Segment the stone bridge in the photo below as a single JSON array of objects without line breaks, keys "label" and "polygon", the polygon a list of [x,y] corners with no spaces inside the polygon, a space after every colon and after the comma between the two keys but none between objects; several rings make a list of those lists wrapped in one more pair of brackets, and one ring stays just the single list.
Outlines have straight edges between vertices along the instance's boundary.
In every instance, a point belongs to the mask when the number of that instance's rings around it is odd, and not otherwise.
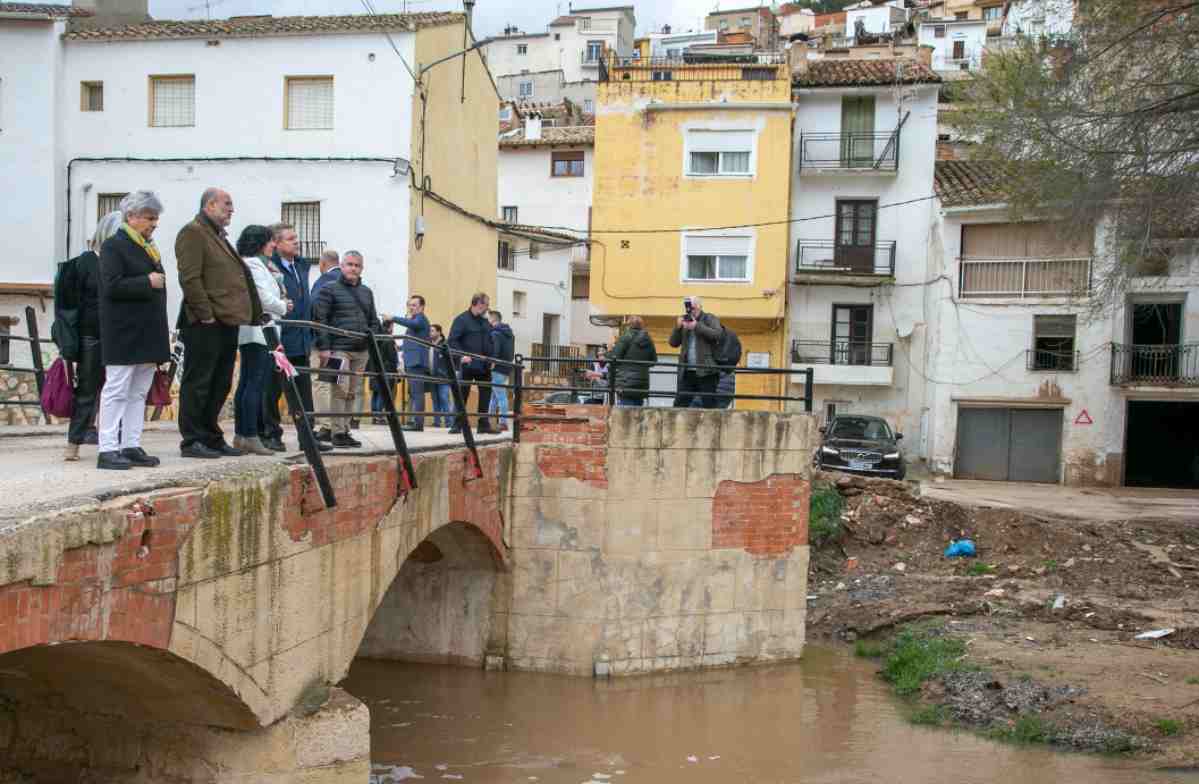
[{"label": "stone bridge", "polygon": [[482,478],[474,478],[464,449],[414,455],[418,489],[401,494],[394,457],[337,458],[328,464],[340,505],[325,509],[306,465],[283,465],[197,486],[182,486],[30,519],[0,534],[0,782],[367,782],[370,720],[366,707],[338,687],[356,656],[596,675],[612,675],[795,659],[802,654],[806,602],[808,482],[815,427],[809,415],[541,406],[522,421],[521,442],[481,448]]}]

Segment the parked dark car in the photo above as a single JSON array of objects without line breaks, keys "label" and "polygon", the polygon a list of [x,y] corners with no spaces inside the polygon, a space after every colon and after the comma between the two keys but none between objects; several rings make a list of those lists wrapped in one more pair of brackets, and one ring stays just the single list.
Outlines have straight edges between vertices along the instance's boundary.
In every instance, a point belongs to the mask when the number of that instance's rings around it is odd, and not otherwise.
[{"label": "parked dark car", "polygon": [[825,469],[877,476],[902,480],[906,474],[903,456],[897,442],[903,438],[902,434],[894,433],[883,418],[868,416],[848,415],[835,417],[826,427],[820,428],[822,439],[816,460],[818,466]]}]

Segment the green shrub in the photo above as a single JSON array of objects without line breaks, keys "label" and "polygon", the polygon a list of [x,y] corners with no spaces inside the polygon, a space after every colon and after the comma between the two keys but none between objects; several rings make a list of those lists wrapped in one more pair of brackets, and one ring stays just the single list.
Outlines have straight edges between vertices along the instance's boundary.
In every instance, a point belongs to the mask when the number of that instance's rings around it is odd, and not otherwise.
[{"label": "green shrub", "polygon": [[964,643],[955,637],[930,635],[928,629],[908,628],[899,633],[885,659],[882,673],[885,680],[892,683],[897,694],[906,695],[916,693],[924,682],[940,674],[962,668],[959,660],[965,653]]},{"label": "green shrub", "polygon": [[910,715],[910,722],[917,725],[938,726],[942,726],[948,721],[948,714],[946,708],[940,705],[930,705],[919,708]]},{"label": "green shrub", "polygon": [[981,576],[989,574],[995,571],[994,567],[981,562],[974,562],[967,568],[966,573],[969,576]]},{"label": "green shrub", "polygon": [[840,535],[842,528],[841,516],[844,506],[844,501],[834,485],[827,483],[819,483],[812,486],[810,505],[809,536],[811,545],[819,547],[835,539]]},{"label": "green shrub", "polygon": [[1173,736],[1179,734],[1182,729],[1182,725],[1180,721],[1172,719],[1159,719],[1153,724],[1163,736]]},{"label": "green shrub", "polygon": [[1191,685],[1199,685],[1199,676],[1191,676],[1186,679],[1186,684]]},{"label": "green shrub", "polygon": [[1020,716],[1010,730],[1010,739],[1016,743],[1025,744],[1046,743],[1049,739],[1049,729],[1045,722],[1038,716]]},{"label": "green shrub", "polygon": [[885,650],[882,644],[874,642],[859,639],[855,643],[855,655],[862,658],[879,658],[883,656]]}]

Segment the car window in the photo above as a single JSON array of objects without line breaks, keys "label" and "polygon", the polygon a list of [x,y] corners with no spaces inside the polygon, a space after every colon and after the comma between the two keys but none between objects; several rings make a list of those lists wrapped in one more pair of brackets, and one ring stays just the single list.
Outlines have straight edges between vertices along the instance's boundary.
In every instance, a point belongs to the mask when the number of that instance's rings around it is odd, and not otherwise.
[{"label": "car window", "polygon": [[854,417],[840,417],[835,420],[830,437],[835,438],[870,440],[891,439],[889,427],[883,420]]}]

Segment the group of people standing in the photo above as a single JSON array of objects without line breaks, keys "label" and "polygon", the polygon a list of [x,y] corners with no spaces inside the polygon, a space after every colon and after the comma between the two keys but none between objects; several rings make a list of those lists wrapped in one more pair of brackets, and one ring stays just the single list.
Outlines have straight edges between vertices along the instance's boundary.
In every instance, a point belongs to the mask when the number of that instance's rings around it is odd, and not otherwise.
[{"label": "group of people standing", "polygon": [[[174,245],[183,300],[175,325],[183,350],[178,417],[183,458],[205,459],[285,451],[279,404],[291,366],[303,409],[326,415],[328,424],[316,430],[320,450],[362,446],[349,432],[363,372],[398,368],[373,368],[367,335],[391,334],[394,324],[407,328],[401,350],[383,340],[380,354],[395,356],[410,376],[410,407],[417,417],[404,428],[418,431],[424,428],[425,394],[433,396],[434,426],[443,425],[458,433],[462,420],[454,421],[449,382],[458,372],[463,382],[478,387],[479,433],[493,432],[487,413],[507,414],[507,393],[501,389],[491,410],[493,372],[506,383],[507,370],[492,359],[512,361],[512,334],[483,293],[475,294],[468,309],[455,318],[448,335],[425,315],[425,298],[410,296],[405,317],[378,314],[372,290],[362,282],[364,259],[359,251],[324,251],[319,260],[319,275],[310,287],[311,262],[301,257],[296,228],[285,223],[246,226],[234,245],[226,233],[234,212],[231,195],[214,187],[203,192],[198,214],[179,231]],[[167,313],[166,275],[154,236],[164,206],[152,191],[136,191],[124,197],[118,210],[102,217],[86,252],[71,261],[70,304],[75,313],[74,402],[65,460],[78,461],[81,444],[98,443],[97,467],[119,471],[161,463],[141,447],[147,394],[158,369],[171,361],[171,329]],[[219,421],[233,385],[235,367],[239,373],[234,401],[234,439],[229,444]],[[445,343],[466,354],[448,362],[440,346]],[[313,329],[303,322],[316,322],[334,329]],[[274,330],[277,340],[269,342],[266,330]]]}]

